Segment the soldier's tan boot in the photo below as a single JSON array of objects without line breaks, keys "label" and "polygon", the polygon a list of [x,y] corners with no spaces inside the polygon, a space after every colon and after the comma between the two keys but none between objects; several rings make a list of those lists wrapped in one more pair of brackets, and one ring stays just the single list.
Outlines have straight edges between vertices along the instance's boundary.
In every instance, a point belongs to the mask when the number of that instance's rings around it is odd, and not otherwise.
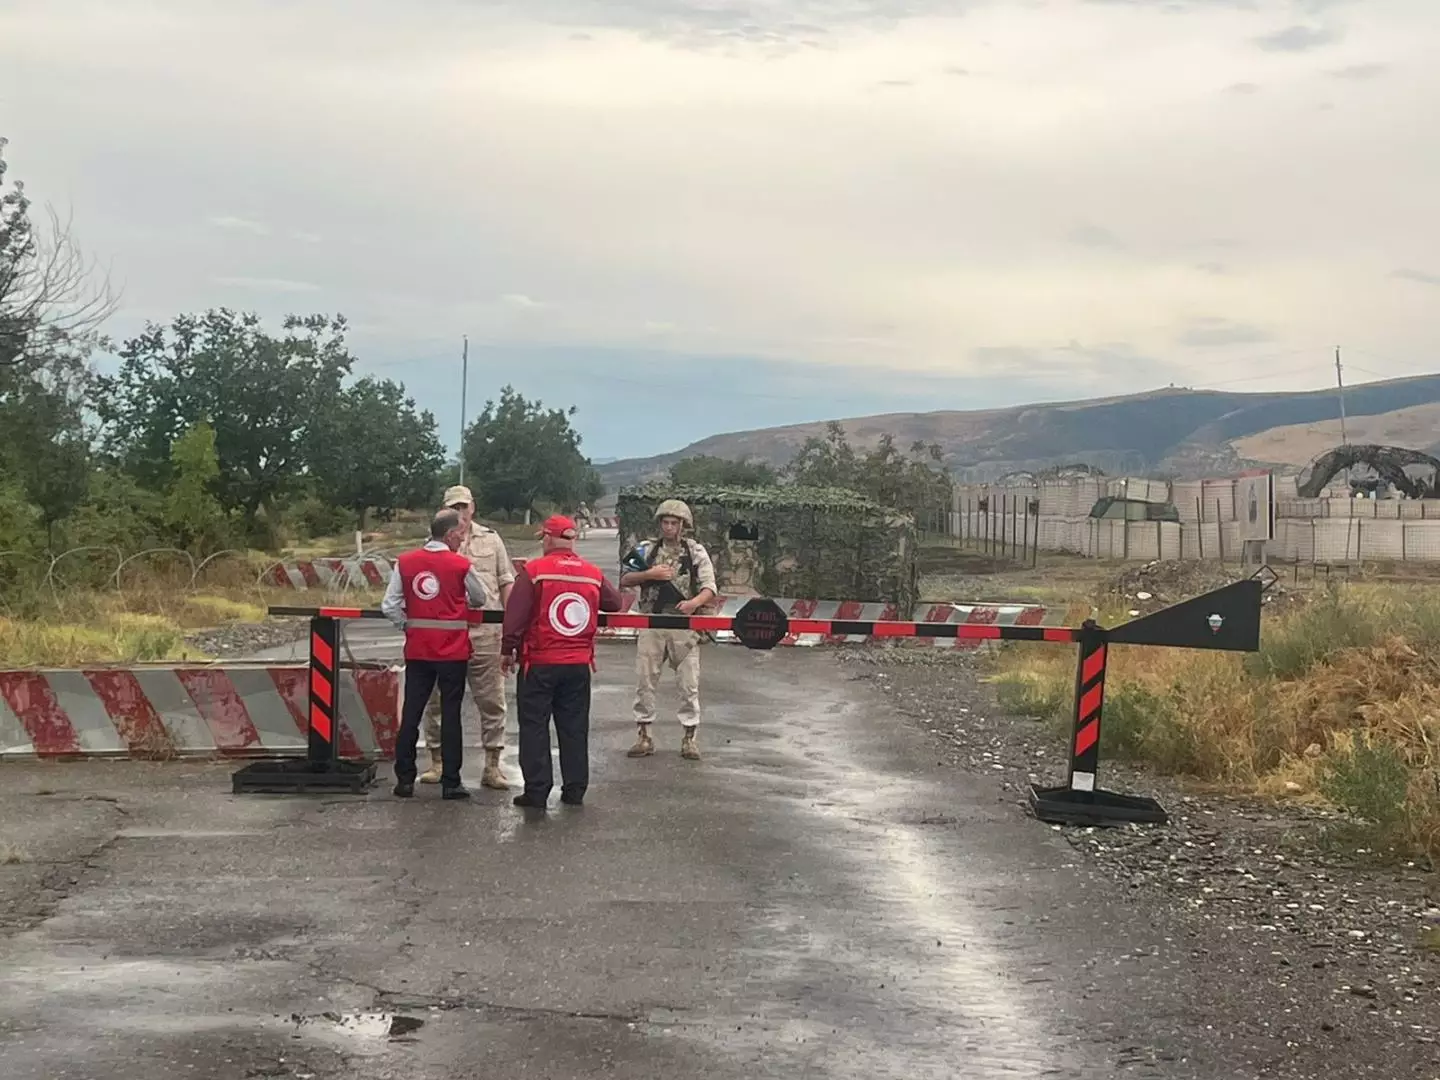
[{"label": "soldier's tan boot", "polygon": [[440,782],[442,770],[442,757],[439,749],[430,749],[431,767],[418,777],[420,782],[426,784],[436,784]]},{"label": "soldier's tan boot", "polygon": [[693,725],[684,729],[680,751],[683,758],[694,761],[700,760],[701,756],[697,743],[697,730]]},{"label": "soldier's tan boot", "polygon": [[639,724],[636,743],[627,751],[627,757],[636,758],[653,755],[655,751],[654,743],[650,736],[648,724]]},{"label": "soldier's tan boot", "polygon": [[500,766],[501,749],[486,749],[486,764],[483,771],[481,780],[482,786],[498,790],[509,790],[509,783]]}]

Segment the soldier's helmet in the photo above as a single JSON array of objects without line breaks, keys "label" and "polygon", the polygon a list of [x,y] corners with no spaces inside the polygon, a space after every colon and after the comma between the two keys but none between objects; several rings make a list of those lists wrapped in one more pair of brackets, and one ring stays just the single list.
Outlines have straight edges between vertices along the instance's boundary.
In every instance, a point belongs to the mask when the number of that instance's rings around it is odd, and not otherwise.
[{"label": "soldier's helmet", "polygon": [[678,499],[666,499],[659,504],[654,515],[657,521],[664,517],[676,517],[683,521],[687,527],[694,528],[694,523],[690,509],[686,503]]}]

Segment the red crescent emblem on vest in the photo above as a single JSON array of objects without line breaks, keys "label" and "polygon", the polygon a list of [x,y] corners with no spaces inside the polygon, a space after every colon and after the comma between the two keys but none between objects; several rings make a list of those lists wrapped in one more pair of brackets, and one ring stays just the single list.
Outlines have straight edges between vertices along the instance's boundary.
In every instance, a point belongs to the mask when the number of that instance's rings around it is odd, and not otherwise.
[{"label": "red crescent emblem on vest", "polygon": [[440,590],[440,585],[434,573],[425,569],[415,576],[412,582],[412,589],[419,598],[425,600],[432,600],[439,596]]},{"label": "red crescent emblem on vest", "polygon": [[549,605],[548,616],[551,627],[558,633],[567,637],[575,637],[584,633],[589,625],[591,613],[590,605],[585,598],[574,592],[567,592],[556,596]]}]

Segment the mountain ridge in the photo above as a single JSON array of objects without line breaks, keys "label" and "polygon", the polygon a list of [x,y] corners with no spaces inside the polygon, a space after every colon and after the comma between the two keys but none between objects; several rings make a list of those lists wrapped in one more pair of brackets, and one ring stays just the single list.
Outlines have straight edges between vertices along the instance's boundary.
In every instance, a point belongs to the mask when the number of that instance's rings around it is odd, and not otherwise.
[{"label": "mountain ridge", "polygon": [[[1257,438],[1275,429],[1291,429],[1298,436],[1307,426],[1339,421],[1339,400],[1335,389],[1247,392],[1164,387],[1127,395],[1034,403],[986,409],[897,412],[839,419],[853,447],[869,448],[888,432],[902,449],[917,441],[940,444],[945,465],[962,480],[989,480],[1010,471],[1084,462],[1111,472],[1166,472],[1182,477],[1204,476],[1250,464],[1294,465],[1294,453],[1279,455],[1286,460],[1262,462],[1246,458],[1236,444],[1282,451],[1285,436]],[[784,466],[810,436],[824,436],[829,420],[710,435],[669,453],[610,461],[596,467],[609,490],[663,475],[673,463],[698,454]],[[1363,383],[1345,390],[1346,418],[1371,417],[1440,402],[1440,373]],[[1439,430],[1426,445],[1413,448],[1426,449],[1440,439]]]}]

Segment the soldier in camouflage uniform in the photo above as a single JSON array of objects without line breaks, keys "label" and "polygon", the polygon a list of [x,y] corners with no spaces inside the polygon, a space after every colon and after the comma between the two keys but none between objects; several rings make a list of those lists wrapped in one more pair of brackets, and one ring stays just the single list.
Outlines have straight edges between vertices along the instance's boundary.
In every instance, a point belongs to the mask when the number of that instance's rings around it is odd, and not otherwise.
[{"label": "soldier in camouflage uniform", "polygon": [[[482,743],[487,757],[481,781],[486,788],[508,790],[509,784],[499,764],[504,745],[506,711],[505,687],[500,654],[502,627],[496,623],[471,628],[473,651],[467,673],[469,694],[480,714]],[[515,572],[502,539],[495,531],[473,520],[473,498],[469,488],[454,485],[444,493],[444,505],[460,513],[467,530],[459,552],[469,558],[485,588],[487,609],[500,611],[508,600],[515,578]],[[440,707],[438,694],[431,698],[424,715],[424,735],[433,765],[418,777],[421,783],[437,783],[441,780]]]},{"label": "soldier in camouflage uniform", "polygon": [[[661,537],[638,544],[622,561],[621,587],[640,587],[639,611],[656,614],[703,614],[719,593],[712,561],[702,544],[684,535],[685,528],[693,528],[693,517],[685,502],[671,498],[660,503],[654,515],[660,524]],[[638,728],[637,740],[627,755],[640,758],[655,753],[649,729],[655,718],[657,684],[666,662],[676,671],[680,698],[678,715],[683,731],[680,754],[688,760],[700,760],[696,732],[700,719],[699,686],[699,632],[687,630],[644,629],[639,632],[637,647],[637,691],[633,710]]]}]

